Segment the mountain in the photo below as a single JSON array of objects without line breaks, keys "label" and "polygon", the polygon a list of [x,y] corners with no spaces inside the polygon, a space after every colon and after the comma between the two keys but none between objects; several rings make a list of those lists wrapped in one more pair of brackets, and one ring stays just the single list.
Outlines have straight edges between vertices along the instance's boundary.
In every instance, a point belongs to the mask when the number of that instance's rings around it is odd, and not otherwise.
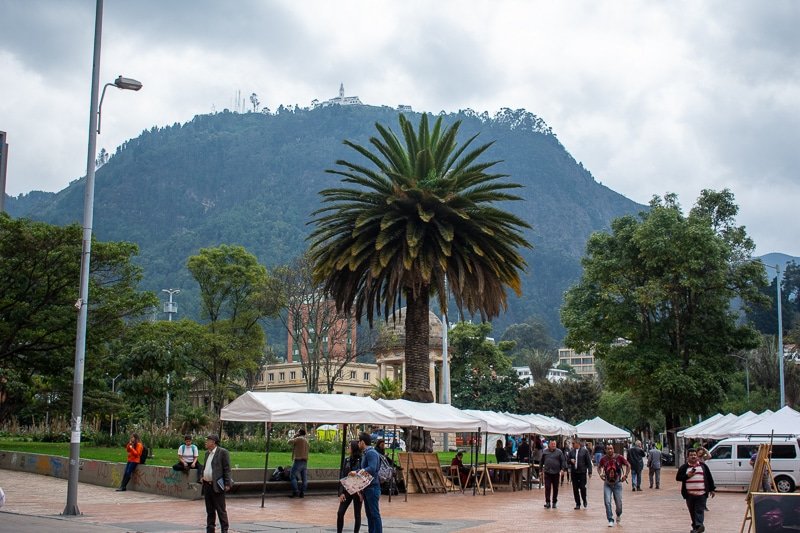
[{"label": "mountain", "polygon": [[764,255],[757,258],[764,264],[773,268],[767,268],[767,275],[768,279],[772,279],[777,275],[776,272],[775,267],[779,265],[782,275],[786,270],[787,263],[794,262],[800,265],[800,257],[796,257],[781,253],[772,252]]},{"label": "mountain", "polygon": [[[197,289],[186,268],[186,259],[202,248],[223,243],[243,245],[269,267],[289,261],[305,249],[310,213],[320,206],[318,190],[336,185],[339,178],[323,171],[334,167],[337,159],[358,160],[359,155],[341,143],[346,139],[366,145],[377,121],[397,130],[397,111],[387,107],[359,106],[332,106],[314,109],[280,108],[275,114],[225,112],[198,116],[187,123],[149,130],[123,144],[96,175],[94,228],[97,239],[133,241],[141,247],[139,261],[145,271],[144,289],[180,288],[180,314],[197,315]],[[590,233],[607,229],[612,218],[641,211],[644,207],[596,182],[590,173],[568,153],[548,126],[536,116],[523,110],[503,109],[493,117],[468,110],[444,115],[445,123],[462,120],[460,142],[479,132],[478,143],[495,141],[485,157],[502,161],[495,169],[525,187],[516,191],[525,201],[508,203],[504,206],[534,226],[527,234],[535,249],[525,252],[529,267],[523,278],[523,297],[511,297],[508,311],[495,321],[494,334],[499,335],[506,326],[537,314],[549,325],[555,338],[564,335],[558,314],[564,292],[581,274],[580,260]],[[7,200],[9,213],[59,224],[81,222],[85,179],[80,179],[56,194],[35,192]],[[419,118],[417,113],[406,113],[414,123]]]}]

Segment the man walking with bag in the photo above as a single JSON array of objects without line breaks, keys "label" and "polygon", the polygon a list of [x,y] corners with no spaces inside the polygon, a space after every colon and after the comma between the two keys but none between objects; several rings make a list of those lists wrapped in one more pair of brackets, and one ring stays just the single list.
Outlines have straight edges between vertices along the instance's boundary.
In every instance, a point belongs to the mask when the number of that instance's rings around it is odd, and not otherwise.
[{"label": "man walking with bag", "polygon": [[382,519],[380,514],[379,503],[381,491],[379,473],[381,461],[378,453],[371,445],[371,437],[369,433],[363,432],[359,436],[358,446],[362,454],[361,469],[371,475],[372,479],[369,485],[362,491],[364,502],[365,511],[367,516],[369,533],[382,533]]},{"label": "man walking with bag", "polygon": [[207,515],[206,533],[215,533],[216,518],[219,518],[222,533],[228,533],[229,523],[226,508],[225,492],[229,490],[232,484],[229,453],[226,449],[219,447],[219,437],[213,433],[206,438],[206,450],[205,465],[202,478],[202,492],[204,496]]}]

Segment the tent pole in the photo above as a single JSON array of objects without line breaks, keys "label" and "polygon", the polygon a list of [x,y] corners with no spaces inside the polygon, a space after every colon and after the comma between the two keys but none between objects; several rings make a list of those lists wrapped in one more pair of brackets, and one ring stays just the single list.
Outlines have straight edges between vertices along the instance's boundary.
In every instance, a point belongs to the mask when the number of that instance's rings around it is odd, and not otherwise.
[{"label": "tent pole", "polygon": [[474,473],[475,473],[473,481],[473,496],[477,495],[477,464],[479,452],[478,443],[480,432],[480,428],[478,428],[478,433],[472,433],[473,438],[470,447],[470,457],[471,467]]},{"label": "tent pole", "polygon": [[339,479],[344,477],[345,454],[347,439],[347,434],[348,424],[344,423],[346,424],[342,424],[342,440],[341,451],[340,464]]},{"label": "tent pole", "polygon": [[408,500],[408,495],[410,488],[410,484],[411,480],[410,471],[411,453],[407,448],[406,452],[407,458],[407,467],[404,474],[406,492],[405,490],[405,497],[404,501],[407,502]]},{"label": "tent pole", "polygon": [[266,422],[267,436],[266,436],[265,459],[264,475],[263,479],[262,494],[261,507],[264,508],[267,481],[269,460],[270,442],[271,436],[272,422]]},{"label": "tent pole", "polygon": [[485,497],[486,491],[487,477],[489,476],[488,463],[488,430],[487,428],[486,437],[484,440],[484,467],[485,469],[483,479],[483,494]]},{"label": "tent pole", "polygon": [[[396,470],[389,482],[389,490],[388,501],[391,503],[392,491],[396,486]],[[395,456],[395,448],[391,447],[391,443],[390,442],[391,452],[391,462],[393,469],[395,464],[394,460]],[[397,439],[397,427],[396,424],[393,428],[393,440]],[[386,436],[384,431],[384,443],[385,445]]]}]

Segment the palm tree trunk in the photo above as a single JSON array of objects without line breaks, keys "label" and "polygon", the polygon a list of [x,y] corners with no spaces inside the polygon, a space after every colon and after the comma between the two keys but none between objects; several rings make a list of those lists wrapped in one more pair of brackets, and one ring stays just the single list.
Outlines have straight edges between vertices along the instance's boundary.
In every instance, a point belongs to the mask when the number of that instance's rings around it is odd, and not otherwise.
[{"label": "palm tree trunk", "polygon": [[405,351],[406,379],[404,399],[426,403],[434,402],[430,386],[429,305],[429,294],[423,290],[420,295],[415,296],[408,294],[405,321]]},{"label": "palm tree trunk", "polygon": [[[425,403],[433,403],[433,395],[430,387],[429,304],[429,296],[427,290],[423,290],[416,298],[412,295],[408,294],[405,321],[405,350],[406,380],[403,398],[407,400]],[[433,443],[429,431],[410,427],[405,429],[406,443],[408,451],[431,452],[433,448]]]}]

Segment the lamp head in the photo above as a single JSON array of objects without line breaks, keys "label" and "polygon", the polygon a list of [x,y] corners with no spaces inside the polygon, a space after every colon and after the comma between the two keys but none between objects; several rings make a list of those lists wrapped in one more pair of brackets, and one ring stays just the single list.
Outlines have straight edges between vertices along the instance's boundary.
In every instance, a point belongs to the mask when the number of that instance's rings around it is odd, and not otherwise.
[{"label": "lamp head", "polygon": [[130,78],[125,78],[120,75],[114,82],[115,86],[121,89],[137,91],[142,88],[142,83],[137,80]]}]

